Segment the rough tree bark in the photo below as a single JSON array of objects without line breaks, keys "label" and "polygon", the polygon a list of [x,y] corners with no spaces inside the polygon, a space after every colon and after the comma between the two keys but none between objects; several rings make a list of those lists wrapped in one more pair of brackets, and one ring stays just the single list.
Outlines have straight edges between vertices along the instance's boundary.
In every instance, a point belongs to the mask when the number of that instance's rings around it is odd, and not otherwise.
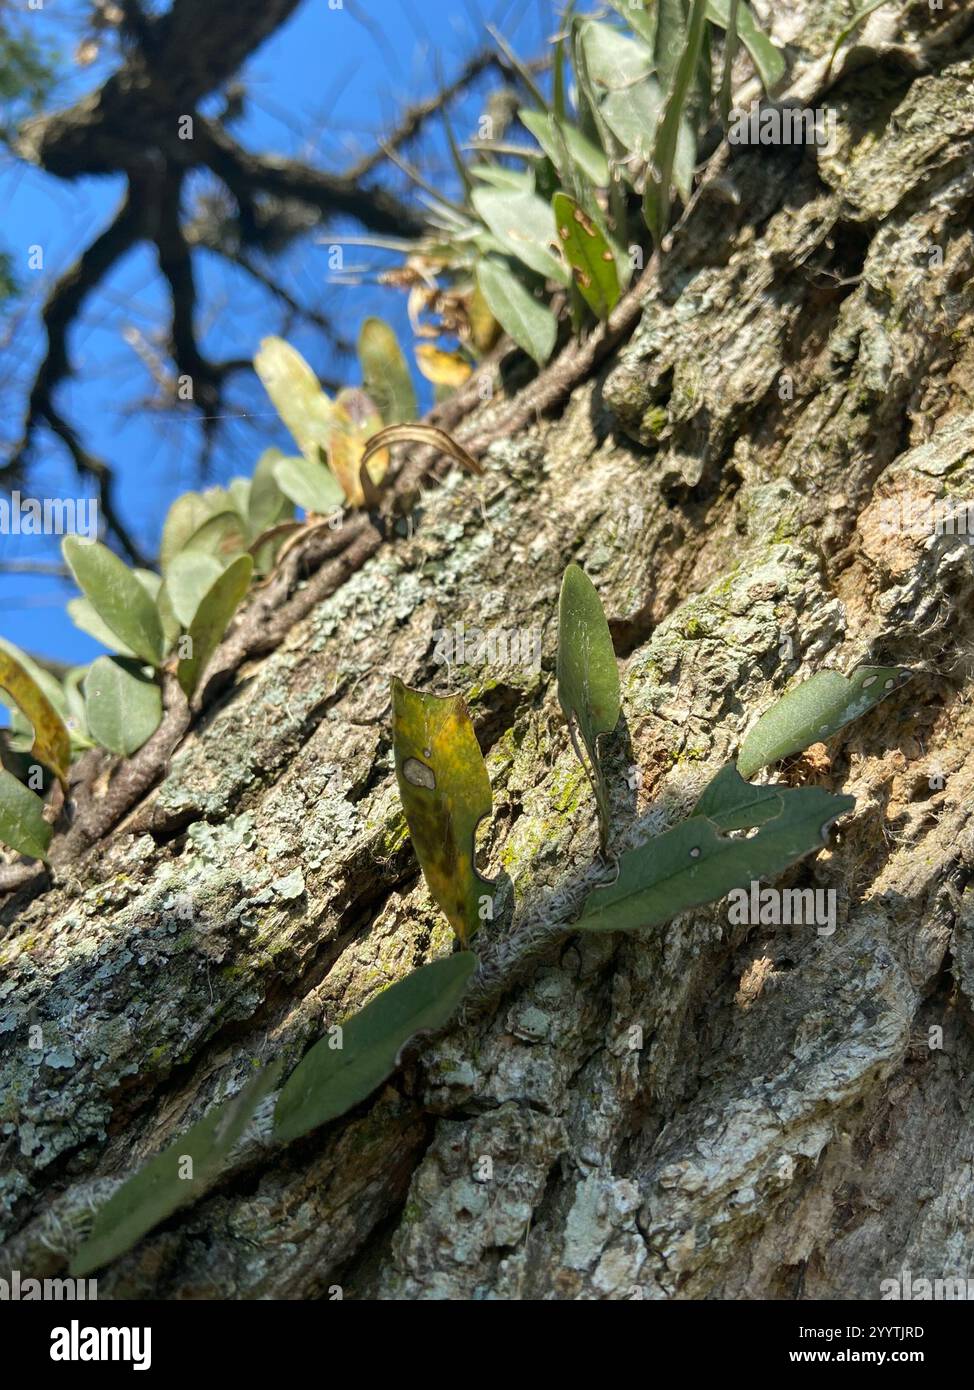
[{"label": "rough tree bark", "polygon": [[[336,1284],[354,1298],[877,1297],[882,1277],[973,1275],[974,897],[971,890],[973,552],[963,536],[910,536],[883,529],[882,503],[974,497],[974,236],[974,25],[961,6],[878,11],[863,42],[828,76],[823,59],[852,4],[778,5],[778,36],[793,45],[798,96],[838,112],[834,152],[738,149],[674,241],[630,341],[550,418],[489,448],[485,483],[453,474],[426,494],[411,533],[392,537],[194,722],[160,784],[127,822],[44,892],[5,900],[1,1000],[4,1265],[54,1275],[115,1183],[239,1085],[257,1057],[296,1056],[321,1029],[451,943],[416,871],[391,774],[388,681],[467,690],[495,790],[482,860],[512,883],[518,916],[486,925],[479,945],[493,965],[461,1023],[411,1049],[403,1069],[364,1106],[283,1152],[270,1146],[263,1112],[216,1188],[100,1275],[101,1297],[319,1297]],[[623,658],[626,725],[612,743],[617,803],[649,828],[666,824],[736,747],[743,727],[796,675],[873,658],[913,666],[917,678],[793,774],[856,795],[829,848],[786,880],[838,891],[837,931],[732,926],[721,904],[635,938],[581,940],[550,927],[598,848],[592,801],[556,710],[553,674],[557,585],[570,558],[596,577]],[[542,634],[542,669],[441,667],[432,634],[457,623]],[[516,968],[532,929],[537,958]]]}]

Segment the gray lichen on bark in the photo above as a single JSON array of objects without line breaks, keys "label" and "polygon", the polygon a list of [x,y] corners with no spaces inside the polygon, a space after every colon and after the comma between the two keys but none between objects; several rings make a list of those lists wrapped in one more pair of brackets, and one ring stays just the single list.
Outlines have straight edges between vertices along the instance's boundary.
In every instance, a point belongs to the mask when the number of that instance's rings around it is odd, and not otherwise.
[{"label": "gray lichen on bark", "polygon": [[[922,62],[923,18],[913,6],[905,19],[910,62],[858,55],[828,95],[839,113],[839,142],[829,157],[767,148],[739,151],[677,239],[633,338],[600,376],[579,386],[560,417],[492,447],[483,484],[455,475],[425,496],[412,534],[393,539],[266,658],[251,665],[182,743],[163,782],[129,822],[50,891],[5,916],[0,999],[3,1263],[37,1275],[58,1271],[113,1184],[242,1083],[256,1056],[289,1055],[416,965],[449,950],[449,930],[430,903],[411,854],[391,769],[388,687],[392,674],[426,690],[466,689],[494,787],[494,815],[481,844],[486,872],[507,874],[523,920],[556,921],[567,884],[591,872],[598,844],[592,800],[558,717],[553,682],[557,588],[567,561],[581,561],[597,583],[623,656],[625,727],[608,746],[618,814],[658,830],[682,813],[774,694],[813,670],[878,659],[914,667],[915,680],[829,746],[830,756],[783,769],[856,796],[830,847],[785,880],[837,890],[837,933],[731,925],[721,904],[631,939],[585,939],[556,931],[531,968],[503,975],[489,1006],[408,1054],[404,1069],[359,1111],[284,1151],[272,1147],[265,1112],[216,1188],[100,1275],[101,1296],[318,1297],[339,1283],[347,1296],[391,1298],[874,1297],[888,1275],[971,1275],[974,922],[971,746],[974,566],[965,536],[908,535],[883,526],[884,506],[973,498],[974,52],[969,27],[955,51]],[[539,635],[542,666],[443,667],[434,660],[435,634],[457,623]],[[505,916],[482,930],[488,960],[515,963],[521,946]],[[828,43],[795,27],[807,7],[788,5],[782,30],[813,67]],[[829,5],[826,10],[834,35],[850,7]]]}]

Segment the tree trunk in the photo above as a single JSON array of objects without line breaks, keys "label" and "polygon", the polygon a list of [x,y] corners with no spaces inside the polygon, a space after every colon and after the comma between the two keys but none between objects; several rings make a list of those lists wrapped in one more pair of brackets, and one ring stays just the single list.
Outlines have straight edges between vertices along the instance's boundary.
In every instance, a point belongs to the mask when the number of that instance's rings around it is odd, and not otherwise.
[{"label": "tree trunk", "polygon": [[[965,535],[928,534],[937,500],[974,498],[974,236],[974,23],[959,5],[874,16],[861,44],[827,77],[824,59],[852,4],[782,6],[778,36],[793,43],[797,97],[837,112],[835,150],[733,147],[673,241],[630,341],[570,395],[561,414],[490,447],[484,482],[455,474],[426,493],[409,534],[394,536],[199,718],[137,814],[39,896],[6,899],[1,1000],[4,1265],[34,1276],[61,1272],[100,1202],[139,1165],[241,1084],[257,1058],[288,1057],[413,967],[450,950],[451,936],[417,872],[391,770],[389,680],[428,690],[466,692],[494,786],[481,863],[518,904],[477,936],[486,964],[462,1021],[409,1049],[402,1069],[362,1107],[284,1150],[271,1145],[266,1106],[215,1187],[99,1275],[100,1297],[283,1298],[343,1295],[358,1298],[878,1298],[883,1278],[973,1275],[974,899],[971,888],[973,557]],[[609,747],[617,812],[656,830],[684,812],[704,780],[735,753],[743,728],[798,676],[873,659],[913,667],[916,678],[830,744],[783,771],[856,796],[827,850],[791,871],[787,884],[837,890],[837,930],[731,924],[726,901],[633,937],[580,938],[563,929],[598,848],[593,799],[569,743],[554,692],[557,590],[567,561],[580,560],[598,585],[623,663],[624,723]],[[460,623],[495,635],[489,664],[441,664],[442,633]]]}]

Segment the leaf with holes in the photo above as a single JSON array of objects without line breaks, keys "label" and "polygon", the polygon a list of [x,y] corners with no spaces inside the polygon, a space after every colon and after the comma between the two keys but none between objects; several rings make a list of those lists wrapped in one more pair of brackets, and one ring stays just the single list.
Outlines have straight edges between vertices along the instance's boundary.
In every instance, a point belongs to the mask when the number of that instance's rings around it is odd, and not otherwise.
[{"label": "leaf with holes", "polygon": [[9,695],[33,729],[33,743],[30,755],[54,772],[66,788],[71,752],[70,737],[61,716],[32,674],[8,651],[0,649],[0,685]]},{"label": "leaf with holes", "polygon": [[860,717],[907,681],[912,673],[903,668],[861,666],[848,679],[836,671],[821,671],[786,693],[755,724],[744,739],[737,760],[738,770],[745,779],[769,764],[830,738],[847,724]]},{"label": "leaf with holes", "polygon": [[475,933],[484,915],[491,912],[495,885],[482,878],[475,868],[475,835],[478,824],[492,812],[492,796],[488,774],[465,704],[460,696],[440,697],[411,690],[395,677],[392,686],[393,714],[393,743],[397,781],[413,845],[430,892],[464,946]]},{"label": "leaf with holes", "polygon": [[372,316],[363,322],[358,340],[358,354],[363,376],[363,388],[380,414],[382,423],[389,425],[415,420],[418,414],[415,392],[409,368],[393,329],[381,319]]},{"label": "leaf with holes", "polygon": [[76,580],[100,620],[129,650],[152,666],[161,665],[165,647],[163,631],[155,602],[137,576],[112,552],[99,542],[85,543],[69,535],[61,544],[64,557]]},{"label": "leaf with holes", "polygon": [[253,570],[253,561],[249,555],[243,555],[234,560],[213,583],[199,604],[188,633],[190,654],[179,661],[176,678],[187,697],[191,697],[209,661],[219,644],[239,604],[247,593]]},{"label": "leaf with holes", "polygon": [[734,763],[729,763],[722,768],[707,786],[690,815],[706,817],[724,831],[747,829],[758,826],[778,815],[781,809],[779,789],[772,785],[755,786],[743,779]]},{"label": "leaf with holes", "polygon": [[44,804],[41,799],[20,782],[6,769],[0,767],[0,842],[17,852],[36,859],[45,860],[52,835],[52,828],[43,817]]},{"label": "leaf with holes", "polygon": [[257,1109],[276,1084],[282,1067],[278,1061],[251,1078],[239,1092],[216,1107],[126,1181],[98,1211],[90,1233],[70,1262],[71,1277],[82,1277],[123,1255],[148,1233],[176,1211],[202,1197],[215,1180]]},{"label": "leaf with holes", "polygon": [[321,1038],[307,1053],[283,1087],[275,1112],[275,1138],[287,1143],[338,1117],[368,1097],[393,1072],[405,1044],[419,1032],[440,1027],[447,1022],[459,1004],[478,960],[472,952],[461,952],[423,966],[380,992],[367,1006],[341,1025],[340,1032]]},{"label": "leaf with holes", "polygon": [[[570,564],[565,571],[560,595],[557,666],[558,699],[569,727],[574,747],[592,784],[598,806],[601,848],[606,849],[609,831],[609,812],[607,795],[598,754],[598,737],[615,729],[621,712],[619,673],[611,637],[601,602],[592,582],[578,565]],[[576,727],[581,736],[588,758],[583,757],[575,736]]]},{"label": "leaf with holes", "polygon": [[85,721],[91,737],[106,750],[121,756],[129,756],[139,749],[157,729],[162,719],[162,700],[160,687],[145,675],[137,662],[125,658],[101,657],[93,662],[85,679]]},{"label": "leaf with holes", "polygon": [[735,888],[747,886],[752,881],[776,876],[797,860],[825,845],[831,823],[855,805],[853,797],[833,795],[819,788],[777,789],[780,812],[746,838],[724,836],[716,823],[697,814],[621,857],[616,881],[589,894],[576,928],[587,931],[628,931],[660,924],[687,910],[720,899]]},{"label": "leaf with holes", "polygon": [[615,258],[602,233],[585,211],[565,193],[559,192],[553,195],[552,205],[562,249],[571,268],[573,277],[583,298],[597,318],[606,320],[620,297],[620,288]]}]

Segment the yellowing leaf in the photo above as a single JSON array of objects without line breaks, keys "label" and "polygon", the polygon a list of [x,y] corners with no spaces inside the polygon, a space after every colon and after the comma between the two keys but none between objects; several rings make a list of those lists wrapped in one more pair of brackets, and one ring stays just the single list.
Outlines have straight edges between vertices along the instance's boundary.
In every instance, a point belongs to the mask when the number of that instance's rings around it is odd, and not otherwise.
[{"label": "yellowing leaf", "polygon": [[363,387],[379,411],[383,422],[389,425],[414,420],[417,414],[417,403],[409,369],[393,329],[380,318],[370,317],[363,322],[358,343],[358,353],[363,375]]},{"label": "yellowing leaf", "polygon": [[414,350],[418,366],[424,377],[436,385],[457,388],[465,383],[471,375],[472,369],[471,364],[458,352],[448,352],[429,345],[419,345]]},{"label": "yellowing leaf", "polygon": [[0,685],[6,690],[33,728],[34,738],[31,755],[53,771],[66,787],[70,761],[70,737],[62,719],[37,683],[18,661],[6,651],[0,650]]},{"label": "yellowing leaf", "polygon": [[492,796],[487,770],[467,711],[461,696],[439,697],[414,691],[395,678],[392,685],[393,713],[393,741],[397,781],[412,841],[430,892],[464,945],[491,910],[494,886],[478,874],[475,865],[475,828],[492,811]]},{"label": "yellowing leaf", "polygon": [[300,353],[281,338],[269,337],[263,340],[254,360],[254,367],[277,412],[295,440],[302,454],[311,462],[324,462],[333,406],[322,388],[313,370]]},{"label": "yellowing leaf", "polygon": [[362,455],[362,463],[368,463],[378,453],[389,446],[402,443],[415,443],[428,445],[445,453],[466,469],[478,476],[484,476],[485,470],[462,446],[444,431],[436,427],[418,423],[388,426],[370,439]]},{"label": "yellowing leaf", "polygon": [[[333,412],[333,425],[329,438],[329,462],[349,504],[356,507],[365,506],[366,500],[361,479],[363,455],[367,441],[382,428],[382,418],[368,395],[359,388],[345,388],[337,397]],[[384,477],[389,465],[389,452],[385,449],[373,454],[370,475],[373,481],[378,482]]]}]

